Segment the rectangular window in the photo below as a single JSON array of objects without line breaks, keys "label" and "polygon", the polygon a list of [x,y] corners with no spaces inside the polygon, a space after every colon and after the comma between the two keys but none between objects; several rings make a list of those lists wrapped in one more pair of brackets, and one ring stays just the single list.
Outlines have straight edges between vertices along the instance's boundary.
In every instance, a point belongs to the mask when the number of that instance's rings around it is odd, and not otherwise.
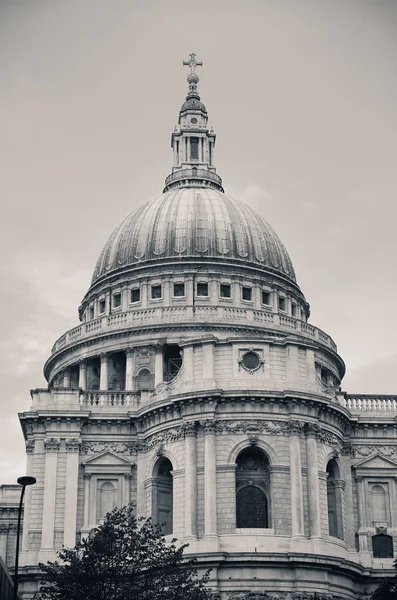
[{"label": "rectangular window", "polygon": [[221,284],[220,287],[220,297],[223,298],[231,298],[231,288],[230,284]]},{"label": "rectangular window", "polygon": [[94,308],[92,305],[90,308],[90,319],[93,319],[94,317]]},{"label": "rectangular window", "polygon": [[195,137],[191,137],[190,140],[190,156],[191,160],[198,160],[199,158],[199,138]]},{"label": "rectangular window", "polygon": [[183,283],[175,283],[173,293],[174,297],[184,297],[185,295],[185,284]]},{"label": "rectangular window", "polygon": [[242,287],[242,299],[246,301],[252,301],[252,288],[250,287]]},{"label": "rectangular window", "polygon": [[162,286],[160,285],[153,285],[151,288],[151,298],[154,299],[161,299],[162,297]]},{"label": "rectangular window", "polygon": [[134,303],[139,302],[141,298],[141,292],[140,288],[135,288],[131,290],[131,302]]},{"label": "rectangular window", "polygon": [[206,297],[208,297],[208,283],[203,282],[199,282],[198,284],[197,282],[197,296]]},{"label": "rectangular window", "polygon": [[279,296],[278,300],[279,308],[280,311],[286,311],[286,299],[284,297],[280,296]]},{"label": "rectangular window", "polygon": [[103,299],[99,301],[99,313],[102,314],[105,312],[106,307],[106,303],[105,299]]},{"label": "rectangular window", "polygon": [[270,304],[270,292],[263,290],[262,291],[262,304],[269,306]]},{"label": "rectangular window", "polygon": [[113,295],[113,308],[117,308],[121,306],[121,293],[117,293]]},{"label": "rectangular window", "polygon": [[291,310],[292,316],[295,317],[297,316],[297,305],[293,303],[292,302]]}]

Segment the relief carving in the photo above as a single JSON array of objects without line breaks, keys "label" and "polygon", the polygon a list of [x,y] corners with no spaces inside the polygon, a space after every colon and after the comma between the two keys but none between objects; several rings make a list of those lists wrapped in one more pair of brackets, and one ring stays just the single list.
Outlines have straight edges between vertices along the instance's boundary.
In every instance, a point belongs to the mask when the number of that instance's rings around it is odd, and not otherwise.
[{"label": "relief carving", "polygon": [[50,451],[58,451],[60,447],[60,439],[56,438],[48,438],[44,440],[44,444],[45,450]]},{"label": "relief carving", "polygon": [[33,439],[30,439],[25,442],[26,453],[29,454],[33,453],[34,452],[35,442]]}]

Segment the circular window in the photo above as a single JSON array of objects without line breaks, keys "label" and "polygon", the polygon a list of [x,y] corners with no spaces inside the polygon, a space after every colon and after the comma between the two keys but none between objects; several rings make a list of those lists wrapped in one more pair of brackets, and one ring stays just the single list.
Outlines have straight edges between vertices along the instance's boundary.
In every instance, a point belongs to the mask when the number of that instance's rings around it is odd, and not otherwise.
[{"label": "circular window", "polygon": [[193,124],[195,124],[199,121],[196,120],[198,119],[193,117],[190,122]]},{"label": "circular window", "polygon": [[252,371],[256,370],[260,367],[261,363],[260,357],[259,357],[257,353],[250,351],[245,354],[244,355],[241,362],[242,362],[243,367],[247,370]]}]

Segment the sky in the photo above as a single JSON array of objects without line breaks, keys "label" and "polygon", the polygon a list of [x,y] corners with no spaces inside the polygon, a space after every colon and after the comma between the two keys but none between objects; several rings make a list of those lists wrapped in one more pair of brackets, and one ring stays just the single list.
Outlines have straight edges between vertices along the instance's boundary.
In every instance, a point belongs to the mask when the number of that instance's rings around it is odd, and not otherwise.
[{"label": "sky", "polygon": [[397,394],[397,310],[397,237],[395,233],[397,214],[397,2],[390,0],[205,0],[196,3],[174,0],[0,0],[0,321],[1,432],[0,437],[0,483],[12,483],[25,472],[24,444],[17,413],[30,409],[30,389],[46,386],[41,370],[55,340],[78,323],[77,308],[88,287],[96,260],[113,227],[139,204],[160,194],[172,163],[170,137],[187,90],[187,71],[181,64],[193,51],[201,61],[199,91],[217,135],[216,165],[226,191],[256,209],[272,224],[290,252],[300,285],[312,308],[310,322],[331,334],[348,368],[342,388],[350,393]]}]

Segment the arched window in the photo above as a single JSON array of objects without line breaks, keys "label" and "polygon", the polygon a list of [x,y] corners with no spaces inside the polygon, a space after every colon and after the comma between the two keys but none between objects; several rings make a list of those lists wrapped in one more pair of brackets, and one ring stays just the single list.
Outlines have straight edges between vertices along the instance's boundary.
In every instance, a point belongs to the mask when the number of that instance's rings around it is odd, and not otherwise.
[{"label": "arched window", "polygon": [[153,497],[152,495],[153,508],[152,513],[154,521],[161,525],[163,535],[172,534],[173,524],[173,493],[172,464],[168,458],[161,458],[155,466],[154,476]]},{"label": "arched window", "polygon": [[99,508],[97,518],[101,519],[105,518],[106,514],[110,512],[115,508],[116,490],[112,482],[106,481],[100,486],[99,491]]},{"label": "arched window", "polygon": [[385,490],[383,486],[376,484],[372,488],[370,492],[370,496],[372,509],[372,524],[376,526],[381,523],[388,523],[387,504],[387,495]]},{"label": "arched window", "polygon": [[270,527],[270,493],[269,470],[269,462],[265,454],[259,449],[255,447],[251,447],[243,450],[238,456],[236,462],[236,528],[266,528]]},{"label": "arched window", "polygon": [[393,558],[393,541],[391,536],[382,534],[372,536],[372,542],[373,554],[374,558]]},{"label": "arched window", "polygon": [[146,368],[142,368],[138,374],[137,381],[137,386],[139,391],[141,391],[152,390],[154,386],[153,377],[153,376],[150,370]]},{"label": "arched window", "polygon": [[339,472],[339,468],[336,461],[333,459],[328,462],[326,472],[328,473],[327,482],[327,494],[328,516],[329,535],[338,538],[343,539],[342,505],[341,489],[342,489]]}]

